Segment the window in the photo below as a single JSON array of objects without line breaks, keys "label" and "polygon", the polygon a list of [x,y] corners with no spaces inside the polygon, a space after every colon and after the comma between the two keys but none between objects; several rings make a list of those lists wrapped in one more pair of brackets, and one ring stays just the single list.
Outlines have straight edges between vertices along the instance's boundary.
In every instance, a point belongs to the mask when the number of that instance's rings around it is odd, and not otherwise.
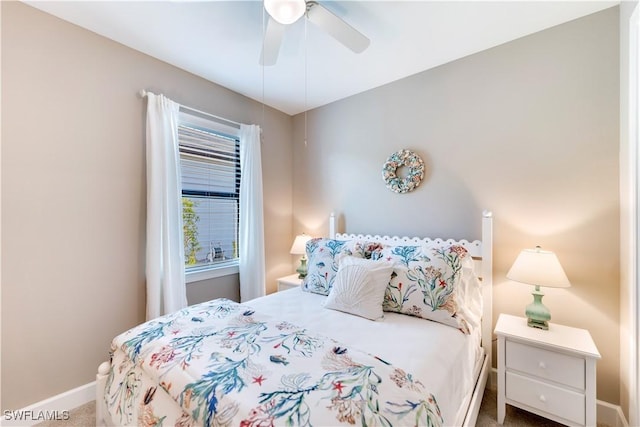
[{"label": "window", "polygon": [[182,185],[183,225],[187,282],[215,277],[226,274],[237,273],[240,170],[238,129],[222,125],[212,120],[186,113],[181,111],[178,129]]}]

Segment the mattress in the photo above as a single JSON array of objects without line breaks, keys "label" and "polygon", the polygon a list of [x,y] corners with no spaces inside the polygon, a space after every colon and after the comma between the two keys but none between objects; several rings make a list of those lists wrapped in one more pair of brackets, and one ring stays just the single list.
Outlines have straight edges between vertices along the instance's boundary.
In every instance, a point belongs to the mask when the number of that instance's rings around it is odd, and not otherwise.
[{"label": "mattress", "polygon": [[295,288],[250,301],[241,305],[228,300],[218,300],[191,307],[138,326],[114,338],[111,369],[105,391],[106,404],[115,425],[155,425],[166,423],[186,426],[209,425],[261,425],[265,423],[303,425],[336,425],[336,418],[348,424],[405,425],[461,425],[475,383],[482,354],[479,330],[467,335],[452,327],[426,320],[395,313],[388,313],[376,322],[323,307],[326,297]]},{"label": "mattress", "polygon": [[258,310],[345,343],[381,358],[411,373],[423,383],[426,389],[435,395],[446,426],[461,425],[484,357],[484,351],[481,346],[481,332],[478,328],[469,335],[465,335],[455,328],[431,321],[402,314],[386,312],[383,319],[374,321],[322,307],[326,296],[303,291],[299,288],[293,288],[250,301],[246,303]]}]

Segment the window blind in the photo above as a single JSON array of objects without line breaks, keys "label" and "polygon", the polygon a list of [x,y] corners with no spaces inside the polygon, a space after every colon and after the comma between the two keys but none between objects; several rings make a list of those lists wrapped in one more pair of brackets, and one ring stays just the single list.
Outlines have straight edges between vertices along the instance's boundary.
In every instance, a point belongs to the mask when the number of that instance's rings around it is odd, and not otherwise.
[{"label": "window blind", "polygon": [[182,183],[183,213],[183,223],[185,239],[185,260],[187,269],[197,269],[229,262],[238,258],[239,185],[240,186],[239,138],[234,135],[229,135],[215,130],[215,123],[211,122],[209,127],[206,120],[181,114],[178,130]]}]

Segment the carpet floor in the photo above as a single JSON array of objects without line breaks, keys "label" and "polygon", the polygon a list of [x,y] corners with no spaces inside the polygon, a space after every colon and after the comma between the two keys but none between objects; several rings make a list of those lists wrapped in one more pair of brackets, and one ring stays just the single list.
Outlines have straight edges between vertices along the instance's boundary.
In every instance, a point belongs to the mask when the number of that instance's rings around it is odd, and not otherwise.
[{"label": "carpet floor", "polygon": [[[39,427],[89,427],[95,425],[95,400],[70,411],[70,418],[65,421],[48,421],[36,425]],[[558,427],[562,425],[511,406],[507,406],[506,417],[503,426],[508,427]],[[492,427],[500,425],[496,421],[497,411],[497,397],[495,391],[487,389],[484,394],[482,403],[476,425],[478,427]]]}]

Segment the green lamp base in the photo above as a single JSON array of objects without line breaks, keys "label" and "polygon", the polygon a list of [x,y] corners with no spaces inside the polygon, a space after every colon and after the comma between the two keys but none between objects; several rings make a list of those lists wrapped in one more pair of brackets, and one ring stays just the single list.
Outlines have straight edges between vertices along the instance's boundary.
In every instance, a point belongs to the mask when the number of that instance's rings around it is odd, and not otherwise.
[{"label": "green lamp base", "polygon": [[305,256],[304,255],[301,259],[301,263],[299,267],[295,270],[297,271],[299,275],[298,277],[299,279],[303,279],[306,277],[307,273],[307,260]]},{"label": "green lamp base", "polygon": [[525,313],[527,318],[527,326],[545,330],[549,330],[548,322],[551,318],[550,312],[547,307],[543,305],[542,298],[544,295],[540,290],[540,286],[536,285],[535,289],[532,293],[534,301],[526,307]]}]

